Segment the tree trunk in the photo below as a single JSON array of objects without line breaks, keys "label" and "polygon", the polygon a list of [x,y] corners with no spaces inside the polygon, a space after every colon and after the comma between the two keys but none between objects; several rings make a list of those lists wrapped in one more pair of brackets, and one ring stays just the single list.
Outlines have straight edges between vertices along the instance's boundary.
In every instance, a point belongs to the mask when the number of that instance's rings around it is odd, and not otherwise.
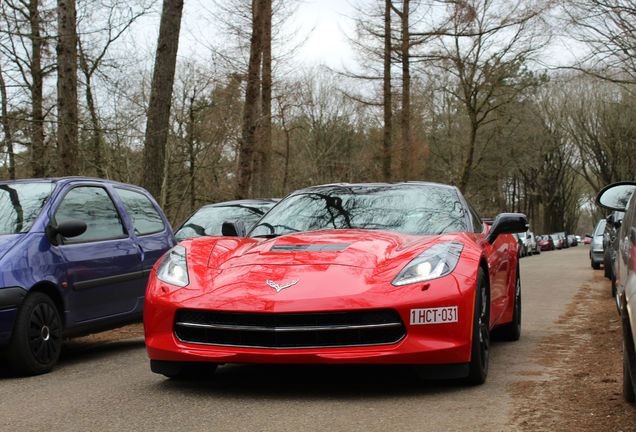
[{"label": "tree trunk", "polygon": [[58,25],[57,58],[58,68],[57,90],[58,122],[57,142],[59,153],[59,173],[65,176],[78,174],[79,170],[76,159],[79,148],[78,141],[78,117],[77,94],[77,48],[76,9],[75,0],[57,0]]},{"label": "tree trunk", "polygon": [[13,146],[13,142],[11,124],[8,117],[8,104],[6,86],[0,64],[0,100],[1,106],[2,124],[4,135],[4,142],[7,154],[8,154],[8,165],[9,179],[13,180],[16,179],[15,166],[15,156]]},{"label": "tree trunk", "polygon": [[384,56],[383,93],[383,111],[384,116],[383,135],[383,143],[382,166],[383,179],[386,183],[391,181],[392,147],[392,99],[391,76],[391,52],[392,48],[391,37],[391,0],[385,0],[384,33]]},{"label": "tree trunk", "polygon": [[[172,93],[176,64],[180,28],[183,5],[183,0],[164,0],[163,4],[151,90],[146,129],[143,159],[143,172],[142,181],[145,187],[153,196],[158,198],[162,196],[162,185],[164,181],[164,167],[166,147],[168,136]],[[159,204],[164,205],[165,201]]]},{"label": "tree trunk", "polygon": [[404,180],[409,180],[411,175],[411,162],[412,156],[410,126],[410,56],[409,9],[410,0],[403,0],[401,36],[402,72],[402,106],[401,125],[402,147],[402,160],[401,169]]},{"label": "tree trunk", "polygon": [[464,161],[464,163],[457,187],[464,193],[469,180],[472,169],[473,160],[477,134],[477,121],[472,119],[471,115],[471,128],[470,133],[468,139],[468,144]]},{"label": "tree trunk", "polygon": [[258,182],[257,194],[262,197],[270,196],[272,192],[271,181],[272,183],[271,168],[271,160],[270,156],[272,147],[271,102],[272,92],[272,54],[271,50],[272,24],[272,0],[264,0],[262,40],[263,47],[262,64],[261,103],[261,117],[260,122],[261,136],[261,140],[259,144],[260,150],[260,179]]},{"label": "tree trunk", "polygon": [[236,194],[236,199],[243,199],[249,197],[253,174],[253,158],[256,142],[256,133],[258,128],[260,81],[260,70],[262,54],[262,32],[265,0],[252,0],[252,34],[250,42],[250,54],[247,78],[242,131],[238,150],[239,154],[238,179]]},{"label": "tree trunk", "polygon": [[31,152],[30,159],[31,173],[33,177],[45,177],[47,173],[47,160],[44,139],[43,89],[43,83],[44,73],[41,65],[43,40],[41,36],[41,19],[39,9],[39,0],[31,0],[28,6],[29,12],[30,32],[29,36],[32,46],[30,69],[30,73],[32,81],[30,88],[31,94],[32,125]]}]

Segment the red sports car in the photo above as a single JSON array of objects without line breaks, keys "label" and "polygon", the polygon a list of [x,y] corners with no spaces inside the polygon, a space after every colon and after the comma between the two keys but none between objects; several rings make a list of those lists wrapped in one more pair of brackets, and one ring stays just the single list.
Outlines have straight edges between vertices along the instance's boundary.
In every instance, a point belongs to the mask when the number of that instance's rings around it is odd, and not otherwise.
[{"label": "red sports car", "polygon": [[527,219],[524,214],[501,213],[488,228],[456,187],[432,183],[409,182],[396,184],[337,184],[312,187],[292,193],[270,210],[246,235],[240,221],[224,223],[224,237],[203,237],[185,240],[168,252],[154,267],[147,288],[144,317],[145,338],[152,371],[170,377],[186,376],[225,363],[354,363],[413,364],[425,376],[466,378],[469,383],[482,384],[487,376],[491,330],[498,328],[504,338],[518,340],[521,329],[521,296],[516,242],[510,233],[527,231]]}]

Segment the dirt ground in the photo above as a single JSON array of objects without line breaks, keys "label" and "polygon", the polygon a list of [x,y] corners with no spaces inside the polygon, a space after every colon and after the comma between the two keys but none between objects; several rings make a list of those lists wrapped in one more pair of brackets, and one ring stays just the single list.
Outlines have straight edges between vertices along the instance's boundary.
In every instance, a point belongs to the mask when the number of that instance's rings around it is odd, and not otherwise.
[{"label": "dirt ground", "polygon": [[[535,360],[541,367],[541,371],[530,371],[524,374],[527,379],[512,384],[511,391],[516,409],[510,430],[526,431],[575,432],[636,432],[636,411],[633,405],[626,403],[622,396],[622,339],[620,323],[614,302],[609,293],[609,281],[602,276],[602,271],[595,271],[594,280],[582,285],[571,304],[557,322],[557,331],[541,340],[534,354]],[[144,337],[141,323],[126,327],[65,342],[66,351],[89,349],[93,346],[118,340]]]},{"label": "dirt ground", "polygon": [[529,376],[527,381],[515,383],[512,390],[516,400],[517,410],[515,422],[521,431],[616,432],[636,431],[636,411],[633,406],[625,402],[622,395],[622,329],[614,301],[610,294],[610,282],[602,276],[602,271],[596,271],[593,281],[582,286],[567,310],[557,322],[558,328],[556,333],[545,338],[539,345],[535,353],[537,360],[545,369],[535,377]]}]

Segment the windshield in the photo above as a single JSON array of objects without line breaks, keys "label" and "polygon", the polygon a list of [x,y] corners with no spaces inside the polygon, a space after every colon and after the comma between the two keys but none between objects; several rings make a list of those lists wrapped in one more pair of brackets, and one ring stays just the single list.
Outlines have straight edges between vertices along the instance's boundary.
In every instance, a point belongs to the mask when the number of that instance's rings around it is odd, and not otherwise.
[{"label": "windshield", "polygon": [[203,236],[222,236],[222,222],[237,219],[241,219],[245,224],[247,231],[251,228],[271,206],[265,206],[261,207],[255,206],[233,205],[227,206],[210,206],[204,207],[199,210],[190,217],[175,234],[177,241],[181,241],[185,239]]},{"label": "windshield", "polygon": [[23,233],[28,232],[55,187],[53,183],[36,182],[32,183],[28,183],[0,184],[0,235]]},{"label": "windshield", "polygon": [[249,236],[256,237],[274,237],[288,233],[334,229],[364,229],[393,231],[412,235],[438,234],[461,231],[466,231],[466,212],[455,190],[431,185],[354,185],[327,187],[294,194],[287,197],[269,212],[253,229]]}]

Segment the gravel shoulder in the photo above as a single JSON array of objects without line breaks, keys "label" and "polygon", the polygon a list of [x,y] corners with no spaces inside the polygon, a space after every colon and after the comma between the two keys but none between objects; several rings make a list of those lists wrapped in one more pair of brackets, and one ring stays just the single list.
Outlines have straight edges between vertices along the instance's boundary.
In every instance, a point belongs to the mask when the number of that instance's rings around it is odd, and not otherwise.
[{"label": "gravel shoulder", "polygon": [[[540,340],[532,355],[532,361],[541,367],[541,372],[527,372],[528,378],[512,384],[511,389],[516,405],[515,422],[521,431],[566,431],[571,432],[636,431],[636,412],[634,406],[625,402],[622,396],[622,330],[614,301],[610,294],[610,281],[603,277],[603,271],[588,269],[589,279],[580,286],[572,301],[557,321],[553,332]],[[555,283],[554,289],[559,289],[559,284]]]}]

